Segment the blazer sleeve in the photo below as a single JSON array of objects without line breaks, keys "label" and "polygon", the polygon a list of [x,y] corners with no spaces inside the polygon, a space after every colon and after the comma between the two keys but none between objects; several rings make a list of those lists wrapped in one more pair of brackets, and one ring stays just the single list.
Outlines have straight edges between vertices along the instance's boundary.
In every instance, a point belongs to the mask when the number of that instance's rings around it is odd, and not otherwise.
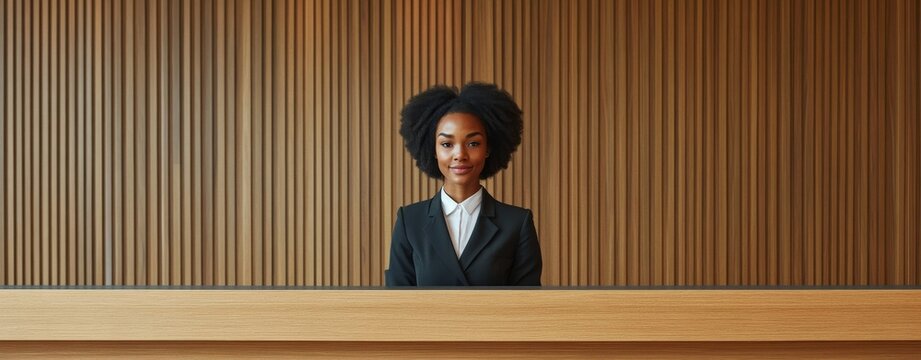
[{"label": "blazer sleeve", "polygon": [[401,206],[397,212],[396,222],[393,231],[391,243],[389,270],[386,271],[386,286],[416,286],[416,279],[415,268],[413,262],[413,249],[406,236],[405,226],[403,218],[403,210]]},{"label": "blazer sleeve", "polygon": [[528,210],[527,216],[520,230],[519,241],[512,270],[509,279],[510,285],[517,286],[541,286],[542,259],[540,247],[535,225],[534,225],[532,212]]}]

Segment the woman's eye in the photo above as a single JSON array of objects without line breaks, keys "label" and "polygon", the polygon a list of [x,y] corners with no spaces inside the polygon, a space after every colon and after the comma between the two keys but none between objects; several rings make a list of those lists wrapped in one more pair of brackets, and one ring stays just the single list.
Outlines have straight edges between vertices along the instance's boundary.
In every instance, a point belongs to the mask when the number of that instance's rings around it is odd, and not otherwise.
[{"label": "woman's eye", "polygon": [[446,148],[451,147],[451,144],[449,143],[441,143],[441,146]]},{"label": "woman's eye", "polygon": [[470,142],[469,145],[471,147],[477,147],[481,144],[478,142]]}]

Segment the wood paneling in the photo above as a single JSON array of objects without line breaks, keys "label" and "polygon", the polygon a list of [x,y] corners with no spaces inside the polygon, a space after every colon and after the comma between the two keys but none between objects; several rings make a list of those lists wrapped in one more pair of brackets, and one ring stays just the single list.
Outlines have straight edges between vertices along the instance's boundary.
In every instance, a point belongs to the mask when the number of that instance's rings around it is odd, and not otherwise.
[{"label": "wood paneling", "polygon": [[0,203],[0,285],[381,285],[396,207],[431,197],[440,185],[415,169],[398,136],[399,110],[410,95],[439,82],[459,86],[471,80],[497,82],[518,100],[525,113],[525,139],[509,168],[484,184],[499,200],[534,209],[544,257],[545,285],[921,285],[921,191],[921,70],[921,7],[916,1],[752,1],[354,0],[207,0],[193,3],[173,0],[5,0],[0,7]]}]

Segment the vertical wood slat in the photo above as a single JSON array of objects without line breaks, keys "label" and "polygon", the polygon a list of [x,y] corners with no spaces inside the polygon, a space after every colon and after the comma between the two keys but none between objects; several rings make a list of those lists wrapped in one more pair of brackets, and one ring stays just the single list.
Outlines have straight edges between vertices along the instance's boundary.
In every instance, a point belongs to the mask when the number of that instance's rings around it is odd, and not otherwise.
[{"label": "vertical wood slat", "polygon": [[[21,246],[23,266],[20,270],[22,284],[33,284],[32,277],[32,248],[33,214],[32,197],[37,192],[32,191],[32,180],[33,170],[31,165],[33,156],[32,143],[32,122],[23,124],[22,153],[23,170],[25,173],[22,185],[25,191],[23,203],[24,221],[19,224],[24,228],[23,232],[26,239]],[[25,93],[20,93],[23,99],[20,109],[26,119],[32,117],[32,105],[34,96],[32,92],[32,73],[34,69],[32,62],[34,55],[31,45],[34,34],[32,27],[32,4],[25,4],[23,12],[25,17],[22,22],[23,37],[28,40],[21,46],[24,52],[22,61],[24,74],[22,88]]]},{"label": "vertical wood slat", "polygon": [[524,142],[507,170],[484,184],[501,200],[534,210],[544,256],[544,283],[555,285],[917,285],[919,280],[918,181],[919,5],[910,1],[719,1],[447,1],[216,0],[197,3],[171,1],[6,0],[0,12],[0,117],[0,185],[1,285],[381,285],[395,208],[430,197],[441,185],[421,175],[403,149],[398,133],[400,107],[411,95],[437,82],[457,86],[472,80],[496,82],[514,95],[526,113]]},{"label": "vertical wood slat", "polygon": [[182,155],[181,186],[182,191],[181,208],[181,225],[182,251],[182,271],[181,284],[193,284],[192,235],[192,224],[193,220],[192,207],[192,181],[193,177],[192,168],[192,146],[191,142],[192,136],[191,126],[196,120],[192,115],[192,102],[191,43],[191,2],[183,2],[182,8],[178,9],[181,23],[180,29],[181,47],[181,110],[181,151]]},{"label": "vertical wood slat", "polygon": [[251,17],[252,1],[244,0],[240,5],[238,14],[240,39],[239,46],[239,65],[238,74],[240,81],[237,97],[239,99],[237,112],[241,122],[237,140],[241,145],[237,166],[238,167],[240,203],[236,219],[240,240],[235,261],[240,271],[240,278],[238,284],[246,286],[253,284],[252,250],[253,246],[252,225],[252,135],[252,46]]},{"label": "vertical wood slat", "polygon": [[147,121],[138,125],[145,127],[147,138],[142,140],[147,146],[142,153],[146,155],[141,162],[146,168],[145,172],[147,175],[144,180],[146,183],[147,193],[138,195],[145,198],[146,209],[140,211],[146,214],[145,223],[147,244],[146,249],[146,278],[142,279],[143,283],[150,285],[159,285],[161,280],[160,273],[160,259],[159,244],[160,240],[159,201],[159,158],[157,133],[159,120],[158,103],[158,42],[156,37],[158,20],[157,15],[157,2],[151,1],[145,4],[145,13],[149,14],[145,22],[146,26],[141,32],[145,38],[142,42],[146,44],[145,54],[147,87],[144,108]]},{"label": "vertical wood slat", "polygon": [[[289,42],[293,44],[295,49],[291,55],[294,61],[292,69],[295,73],[294,81],[295,95],[293,127],[289,136],[293,139],[305,139],[304,127],[308,122],[305,116],[305,107],[306,103],[304,98],[305,86],[305,73],[308,69],[304,65],[306,39],[304,33],[305,25],[303,21],[294,21],[291,25],[296,29],[293,37]],[[294,197],[292,199],[294,209],[291,217],[295,219],[305,216],[304,199],[304,148],[305,144],[301,141],[294,141],[291,161],[297,170],[290,176],[297,181],[292,185]],[[300,221],[294,221],[294,246],[291,265],[293,279],[292,284],[302,286],[306,284],[305,273],[305,223]],[[291,15],[293,19],[304,19],[304,2],[296,2]]]},{"label": "vertical wood slat", "polygon": [[[0,235],[6,239],[12,239],[10,230],[13,224],[9,220],[10,209],[9,202],[12,186],[10,179],[11,170],[10,166],[11,144],[11,127],[12,121],[8,120],[12,118],[9,110],[12,104],[10,86],[13,82],[10,78],[12,57],[3,56],[0,60],[0,107],[0,114],[4,119],[0,124],[0,138],[4,142],[0,147],[0,168],[4,172],[0,177],[0,189],[3,193],[0,197]],[[10,44],[12,11],[9,2],[4,2],[0,7],[0,47],[4,52],[8,52]],[[4,260],[0,268],[0,281],[9,282],[8,276],[12,273],[10,265],[11,240],[7,240],[0,244],[0,259]]]},{"label": "vertical wood slat", "polygon": [[22,122],[13,120],[24,117],[21,112],[22,106],[22,72],[23,68],[22,59],[22,21],[23,17],[21,11],[22,4],[10,2],[8,9],[12,9],[9,19],[11,24],[10,42],[6,51],[13,51],[10,55],[5,57],[11,58],[12,67],[10,74],[15,84],[12,88],[7,98],[11,98],[9,116],[12,130],[10,140],[12,144],[13,158],[12,162],[16,164],[11,167],[14,176],[12,189],[9,193],[13,199],[11,209],[8,213],[15,231],[9,231],[13,236],[7,239],[11,244],[13,249],[9,251],[10,257],[9,276],[11,284],[22,285],[22,250],[23,238],[22,229],[23,225],[22,191],[16,191],[22,188],[22,178],[23,174],[22,161]]},{"label": "vertical wood slat", "polygon": [[[147,84],[151,82],[149,77],[148,48],[149,50],[147,31],[148,18],[144,16],[137,19],[133,31],[135,45],[132,50],[135,56],[136,63],[135,72],[137,80],[134,100],[136,108],[134,125],[134,165],[132,170],[135,174],[135,190],[134,195],[136,207],[135,218],[137,242],[135,252],[137,268],[133,279],[134,283],[144,285],[149,284],[151,266],[149,253],[151,240],[150,234],[148,230],[151,225],[148,219],[149,211],[148,200],[148,165],[147,161],[148,149],[148,124],[151,122],[149,118],[148,95],[153,93]],[[134,14],[147,13],[146,4],[138,3],[134,5]]]},{"label": "vertical wood slat", "polygon": [[202,1],[193,2],[190,18],[196,20],[191,22],[191,71],[192,81],[191,89],[187,89],[191,94],[191,116],[192,120],[191,129],[191,157],[192,184],[191,195],[191,209],[185,209],[190,210],[192,218],[192,239],[199,239],[199,241],[192,240],[191,269],[192,285],[204,285],[203,244],[202,238],[207,234],[204,224],[203,203],[203,191],[204,185],[202,181],[203,176],[202,145],[203,106],[202,61],[203,50],[202,35]]},{"label": "vertical wood slat", "polygon": [[201,143],[202,191],[201,195],[202,217],[202,255],[201,259],[202,285],[215,285],[215,272],[214,263],[215,259],[214,248],[216,234],[215,230],[214,191],[214,132],[213,128],[214,122],[214,71],[213,63],[214,59],[214,43],[213,26],[214,2],[209,0],[202,3],[201,68],[202,97],[201,128]]},{"label": "vertical wood slat", "polygon": [[46,283],[50,282],[50,259],[49,218],[49,205],[48,198],[50,194],[49,181],[49,136],[49,81],[50,75],[48,67],[49,45],[50,40],[48,36],[50,30],[48,26],[48,3],[45,1],[40,3],[40,17],[36,16],[36,20],[40,19],[41,33],[40,41],[41,59],[40,77],[41,87],[41,106],[40,121],[42,131],[41,142],[41,186],[39,191],[42,195],[40,231],[41,245],[41,270],[40,283]]},{"label": "vertical wood slat", "polygon": [[[31,63],[31,49],[28,42],[21,41],[17,46],[22,54],[19,60],[19,70],[24,73],[18,78],[17,90],[19,95],[17,107],[19,115],[28,117],[31,113],[30,73],[32,68]],[[18,148],[19,160],[19,172],[25,172],[19,182],[18,188],[30,189],[31,168],[30,163],[31,145],[30,124],[20,124],[17,136],[19,140]],[[18,240],[17,247],[17,266],[18,270],[17,279],[18,284],[31,284],[31,243]],[[23,213],[22,218],[17,224],[21,234],[27,237],[31,234],[31,193],[25,193],[19,200],[19,212]],[[30,30],[30,21],[20,18],[17,30],[22,37],[28,39]],[[19,9],[20,15],[30,16],[30,8],[20,4]]]},{"label": "vertical wood slat", "polygon": [[[50,284],[60,284],[59,254],[58,207],[54,206],[50,211],[50,222],[46,225],[49,229],[49,258]],[[48,162],[52,165],[47,173],[53,180],[50,188],[45,194],[50,197],[52,203],[58,204],[58,186],[60,177],[58,175],[58,166],[53,166],[58,163],[58,125],[53,121],[46,130],[49,135],[51,143],[47,149],[50,153]],[[51,22],[50,30],[50,40],[51,71],[57,74],[59,59],[59,46],[60,42],[58,37],[60,25],[58,19],[58,8],[49,9]],[[49,76],[49,91],[54,94],[58,93],[59,85],[59,78]],[[50,117],[59,117],[58,102],[49,100]]]},{"label": "vertical wood slat", "polygon": [[[138,117],[136,110],[136,99],[135,44],[135,22],[137,18],[135,14],[134,3],[129,1],[124,4],[125,23],[124,48],[123,52],[125,59],[125,108],[124,112],[125,116],[123,137],[124,153],[123,167],[125,174],[124,178],[125,210],[125,270],[124,281],[126,285],[136,285],[136,258],[135,250],[137,246],[136,217],[136,207],[135,157],[135,121]],[[143,261],[137,265],[143,266]]]},{"label": "vertical wood slat", "polygon": [[[8,88],[10,84],[8,66],[10,59],[3,56],[0,60],[0,116],[4,117],[0,124],[0,139],[3,143],[0,147],[0,168],[3,172],[0,176],[0,212],[0,235],[7,239],[11,239],[7,231],[10,226],[7,215],[9,211],[7,200],[10,192],[8,187],[10,170],[8,166],[10,162],[8,158],[10,140],[8,126],[12,121],[5,120],[11,118],[7,111],[9,104],[7,94],[11,93]],[[5,2],[0,7],[0,47],[5,53],[7,49],[9,29],[7,29],[9,10]],[[9,261],[8,253],[9,241],[5,241],[0,247],[0,258],[4,262],[0,267],[0,281],[7,282],[8,267]]]},{"label": "vertical wood slat", "polygon": [[238,149],[236,137],[238,122],[237,111],[236,90],[238,83],[236,67],[237,58],[236,53],[237,44],[236,37],[236,1],[227,1],[224,5],[224,35],[222,39],[226,42],[222,54],[225,58],[225,85],[224,102],[225,114],[224,144],[221,148],[225,153],[224,162],[226,218],[226,238],[225,251],[221,255],[224,259],[225,264],[224,268],[226,281],[226,285],[232,286],[237,284],[238,273],[236,263],[236,250],[239,242],[238,235],[238,224],[235,220],[237,212],[237,183],[238,179],[237,168]]},{"label": "vertical wood slat", "polygon": [[215,186],[214,198],[215,204],[214,243],[214,285],[227,285],[229,276],[226,272],[226,252],[228,237],[226,182],[227,184],[226,167],[227,162],[226,139],[226,105],[227,101],[225,84],[227,80],[225,62],[227,57],[225,48],[227,43],[225,28],[226,3],[222,0],[217,0],[214,5],[215,23],[215,45],[214,49],[215,73],[215,90],[216,94],[214,103],[215,123],[214,128],[215,150],[215,172],[214,176]]}]

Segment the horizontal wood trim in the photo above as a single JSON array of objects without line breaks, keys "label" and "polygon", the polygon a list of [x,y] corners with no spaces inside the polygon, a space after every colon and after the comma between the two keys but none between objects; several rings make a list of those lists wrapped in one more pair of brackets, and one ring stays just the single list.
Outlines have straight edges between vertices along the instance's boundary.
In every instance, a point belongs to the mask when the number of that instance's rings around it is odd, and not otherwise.
[{"label": "horizontal wood trim", "polygon": [[301,359],[305,357],[334,358],[419,359],[445,358],[466,359],[498,358],[505,359],[609,359],[613,357],[636,359],[762,359],[767,358],[853,359],[910,358],[921,352],[921,342],[810,342],[806,341],[788,342],[646,342],[620,343],[598,342],[317,342],[63,342],[0,342],[0,354],[21,359],[122,359],[126,357],[185,359],[233,358],[238,359]]},{"label": "horizontal wood trim", "polygon": [[484,290],[462,291],[440,290],[288,290],[266,291],[213,290],[5,290],[0,298],[0,323],[0,341],[465,341],[861,341],[921,341],[921,295],[918,290],[638,290],[613,291],[595,290],[574,291],[568,290]]}]

